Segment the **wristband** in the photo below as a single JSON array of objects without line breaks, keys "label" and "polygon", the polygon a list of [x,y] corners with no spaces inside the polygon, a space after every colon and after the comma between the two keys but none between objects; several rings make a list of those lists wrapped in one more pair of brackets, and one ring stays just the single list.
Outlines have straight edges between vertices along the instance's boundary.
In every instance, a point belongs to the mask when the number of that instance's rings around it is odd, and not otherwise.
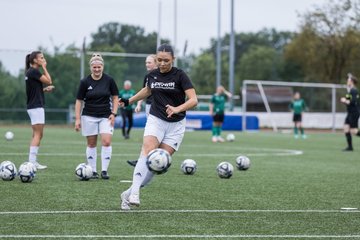
[{"label": "wristband", "polygon": [[119,101],[123,102],[125,107],[129,105],[129,100],[127,99],[122,99]]},{"label": "wristband", "polygon": [[114,115],[114,117],[117,117],[117,114],[113,112],[111,112],[111,115]]}]

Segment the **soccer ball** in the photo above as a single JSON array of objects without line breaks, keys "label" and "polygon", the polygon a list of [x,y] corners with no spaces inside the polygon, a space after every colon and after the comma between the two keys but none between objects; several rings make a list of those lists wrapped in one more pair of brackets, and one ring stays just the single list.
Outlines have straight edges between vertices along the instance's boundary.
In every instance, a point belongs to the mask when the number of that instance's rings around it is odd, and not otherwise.
[{"label": "soccer ball", "polygon": [[233,142],[235,139],[235,135],[233,133],[229,133],[226,137],[226,140],[229,142]]},{"label": "soccer ball", "polygon": [[14,136],[14,133],[10,131],[7,131],[5,134],[5,138],[8,142],[9,141],[13,140]]},{"label": "soccer ball", "polygon": [[181,167],[181,169],[184,174],[188,175],[192,175],[196,172],[197,168],[196,162],[194,160],[190,159],[186,159],[182,162]]},{"label": "soccer ball", "polygon": [[78,165],[75,170],[75,175],[80,179],[78,180],[87,181],[92,177],[93,174],[93,171],[91,166],[86,164],[87,163],[82,163]]},{"label": "soccer ball", "polygon": [[172,160],[170,155],[166,150],[159,148],[153,150],[148,154],[146,163],[150,171],[151,171],[156,174],[162,174],[166,172],[168,172],[167,171],[171,165],[171,162]]},{"label": "soccer ball", "polygon": [[233,175],[233,171],[234,169],[232,164],[228,162],[222,162],[217,166],[216,171],[217,169],[217,173],[220,178],[224,178],[228,179],[229,178]]},{"label": "soccer ball", "polygon": [[15,164],[10,161],[3,161],[0,165],[0,177],[5,181],[10,181],[14,179],[15,178],[17,174],[17,170]]},{"label": "soccer ball", "polygon": [[19,170],[19,176],[20,180],[24,183],[28,183],[32,182],[35,176],[35,167],[33,163],[28,162],[24,162],[24,163],[20,165]]},{"label": "soccer ball", "polygon": [[248,170],[250,166],[250,159],[248,157],[244,156],[238,156],[236,159],[236,165],[239,170]]}]

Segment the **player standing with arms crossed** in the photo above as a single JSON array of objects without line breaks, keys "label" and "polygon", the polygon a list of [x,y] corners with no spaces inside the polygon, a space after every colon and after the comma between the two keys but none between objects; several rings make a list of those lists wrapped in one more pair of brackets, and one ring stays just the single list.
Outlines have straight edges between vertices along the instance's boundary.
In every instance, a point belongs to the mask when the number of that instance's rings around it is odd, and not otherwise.
[{"label": "player standing with arms crossed", "polygon": [[165,149],[171,155],[179,149],[185,132],[185,121],[186,111],[196,106],[198,101],[194,87],[185,72],[177,68],[172,66],[175,59],[174,53],[172,47],[167,44],[162,44],[157,50],[157,58],[158,68],[147,75],[147,86],[142,89],[134,96],[128,100],[119,99],[121,104],[127,105],[147,97],[152,93],[153,101],[150,110],[150,114],[147,120],[145,128],[141,153],[133,173],[133,179],[131,187],[121,194],[121,209],[126,210],[130,210],[130,206],[140,206],[140,187],[148,184],[154,175],[148,168],[146,164],[147,156],[149,152],[157,148]]},{"label": "player standing with arms crossed", "polygon": [[[106,180],[109,179],[108,170],[112,154],[112,148],[111,144],[115,119],[118,108],[118,88],[113,78],[103,72],[104,66],[104,61],[100,54],[94,53],[89,62],[91,73],[90,75],[81,80],[78,90],[75,106],[75,130],[78,131],[82,128],[82,135],[87,138],[86,158],[88,163],[93,169],[93,178],[95,179],[99,178],[96,167],[97,159],[97,140],[98,134],[100,134],[102,147],[101,150],[101,159],[102,165],[101,178]],[[84,102],[84,107],[81,112],[81,107]]]},{"label": "player standing with arms crossed", "polygon": [[294,137],[295,139],[299,138],[298,131],[300,130],[301,135],[303,139],[306,139],[308,137],[304,134],[304,130],[302,126],[302,112],[305,111],[306,107],[305,101],[302,99],[299,92],[295,92],[293,99],[294,100],[290,103],[289,107],[293,112],[294,132]]},{"label": "player standing with arms crossed", "polygon": [[[37,158],[39,148],[41,140],[43,136],[43,131],[45,124],[45,112],[44,107],[45,101],[44,92],[50,92],[53,90],[52,81],[51,77],[47,70],[47,63],[42,52],[38,51],[34,51],[26,56],[25,77],[26,86],[27,104],[27,112],[30,118],[33,132],[29,151],[29,162],[33,163],[39,170],[48,168],[46,166],[38,163]],[[44,72],[42,74],[40,71],[40,66]],[[43,84],[49,85],[44,88]]]},{"label": "player standing with arms crossed", "polygon": [[340,99],[341,103],[345,104],[347,109],[347,115],[345,119],[344,127],[344,131],[348,146],[342,151],[353,151],[352,138],[351,134],[356,134],[359,136],[358,126],[359,114],[359,93],[355,86],[356,86],[357,82],[357,78],[351,74],[348,74],[347,83],[347,92],[346,96]]}]

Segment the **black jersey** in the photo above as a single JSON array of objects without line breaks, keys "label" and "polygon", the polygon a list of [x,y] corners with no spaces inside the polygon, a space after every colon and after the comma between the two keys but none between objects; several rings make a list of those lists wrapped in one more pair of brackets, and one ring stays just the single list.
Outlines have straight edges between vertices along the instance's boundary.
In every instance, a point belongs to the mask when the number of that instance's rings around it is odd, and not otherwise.
[{"label": "black jersey", "polygon": [[[153,98],[151,94],[148,98],[147,96],[146,103],[147,104],[151,104],[153,100]],[[143,87],[147,86],[147,74],[144,78],[143,83]]]},{"label": "black jersey", "polygon": [[43,87],[43,83],[39,80],[42,75],[42,74],[38,69],[30,67],[27,71],[25,75],[26,88],[27,100],[27,109],[42,108],[44,107],[45,101]]},{"label": "black jersey", "polygon": [[165,73],[161,73],[159,69],[154,70],[147,75],[147,83],[150,88],[152,93],[153,99],[149,113],[165,121],[172,122],[176,122],[181,120],[185,118],[187,112],[181,112],[177,114],[172,115],[172,117],[168,119],[166,112],[166,105],[170,105],[176,107],[184,103],[185,103],[185,91],[194,87],[186,73],[181,70],[177,68],[173,67],[169,72]]},{"label": "black jersey", "polygon": [[347,112],[350,113],[359,113],[359,94],[357,89],[353,87],[353,88],[349,89],[351,90],[346,94],[346,99],[350,101],[350,104],[347,105]]},{"label": "black jersey", "polygon": [[82,116],[83,115],[101,118],[107,118],[111,114],[112,102],[112,96],[118,96],[118,88],[113,78],[106,74],[103,74],[100,80],[94,80],[90,75],[85,78],[81,80],[78,90],[77,95],[77,100],[84,100],[84,107],[82,112]]}]

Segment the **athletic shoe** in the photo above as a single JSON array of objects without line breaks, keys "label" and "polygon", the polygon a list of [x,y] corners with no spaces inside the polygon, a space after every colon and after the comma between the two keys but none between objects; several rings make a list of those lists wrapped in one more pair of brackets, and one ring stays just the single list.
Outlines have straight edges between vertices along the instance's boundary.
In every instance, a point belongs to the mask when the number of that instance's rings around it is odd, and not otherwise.
[{"label": "athletic shoe", "polygon": [[122,192],[120,196],[121,200],[121,206],[120,204],[121,210],[131,210],[130,205],[128,198],[127,194],[126,196],[126,191],[123,192],[123,194]]},{"label": "athletic shoe", "polygon": [[294,135],[294,138],[297,139],[300,137],[298,135]]},{"label": "athletic shoe", "polygon": [[136,160],[127,160],[127,163],[132,166],[135,167],[138,161]]},{"label": "athletic shoe", "polygon": [[33,163],[37,170],[42,170],[47,168],[47,166],[46,165],[42,165],[37,162],[33,162]]},{"label": "athletic shoe", "polygon": [[107,171],[102,171],[101,174],[101,178],[105,180],[108,180],[110,178],[108,174],[107,175]]},{"label": "athletic shoe", "polygon": [[225,140],[220,136],[217,137],[218,142],[225,142]]},{"label": "athletic shoe", "polygon": [[93,174],[91,178],[92,179],[98,179],[99,178],[99,174],[97,172],[93,172]]},{"label": "athletic shoe", "polygon": [[307,135],[303,134],[302,137],[303,139],[307,139]]},{"label": "athletic shoe", "polygon": [[212,137],[212,142],[215,143],[218,141],[217,137],[215,136]]},{"label": "athletic shoe", "polygon": [[140,203],[139,194],[130,194],[129,198],[128,198],[130,205],[139,206],[140,206]]},{"label": "athletic shoe", "polygon": [[342,151],[346,152],[349,151],[353,151],[353,148],[348,147],[342,150]]}]

